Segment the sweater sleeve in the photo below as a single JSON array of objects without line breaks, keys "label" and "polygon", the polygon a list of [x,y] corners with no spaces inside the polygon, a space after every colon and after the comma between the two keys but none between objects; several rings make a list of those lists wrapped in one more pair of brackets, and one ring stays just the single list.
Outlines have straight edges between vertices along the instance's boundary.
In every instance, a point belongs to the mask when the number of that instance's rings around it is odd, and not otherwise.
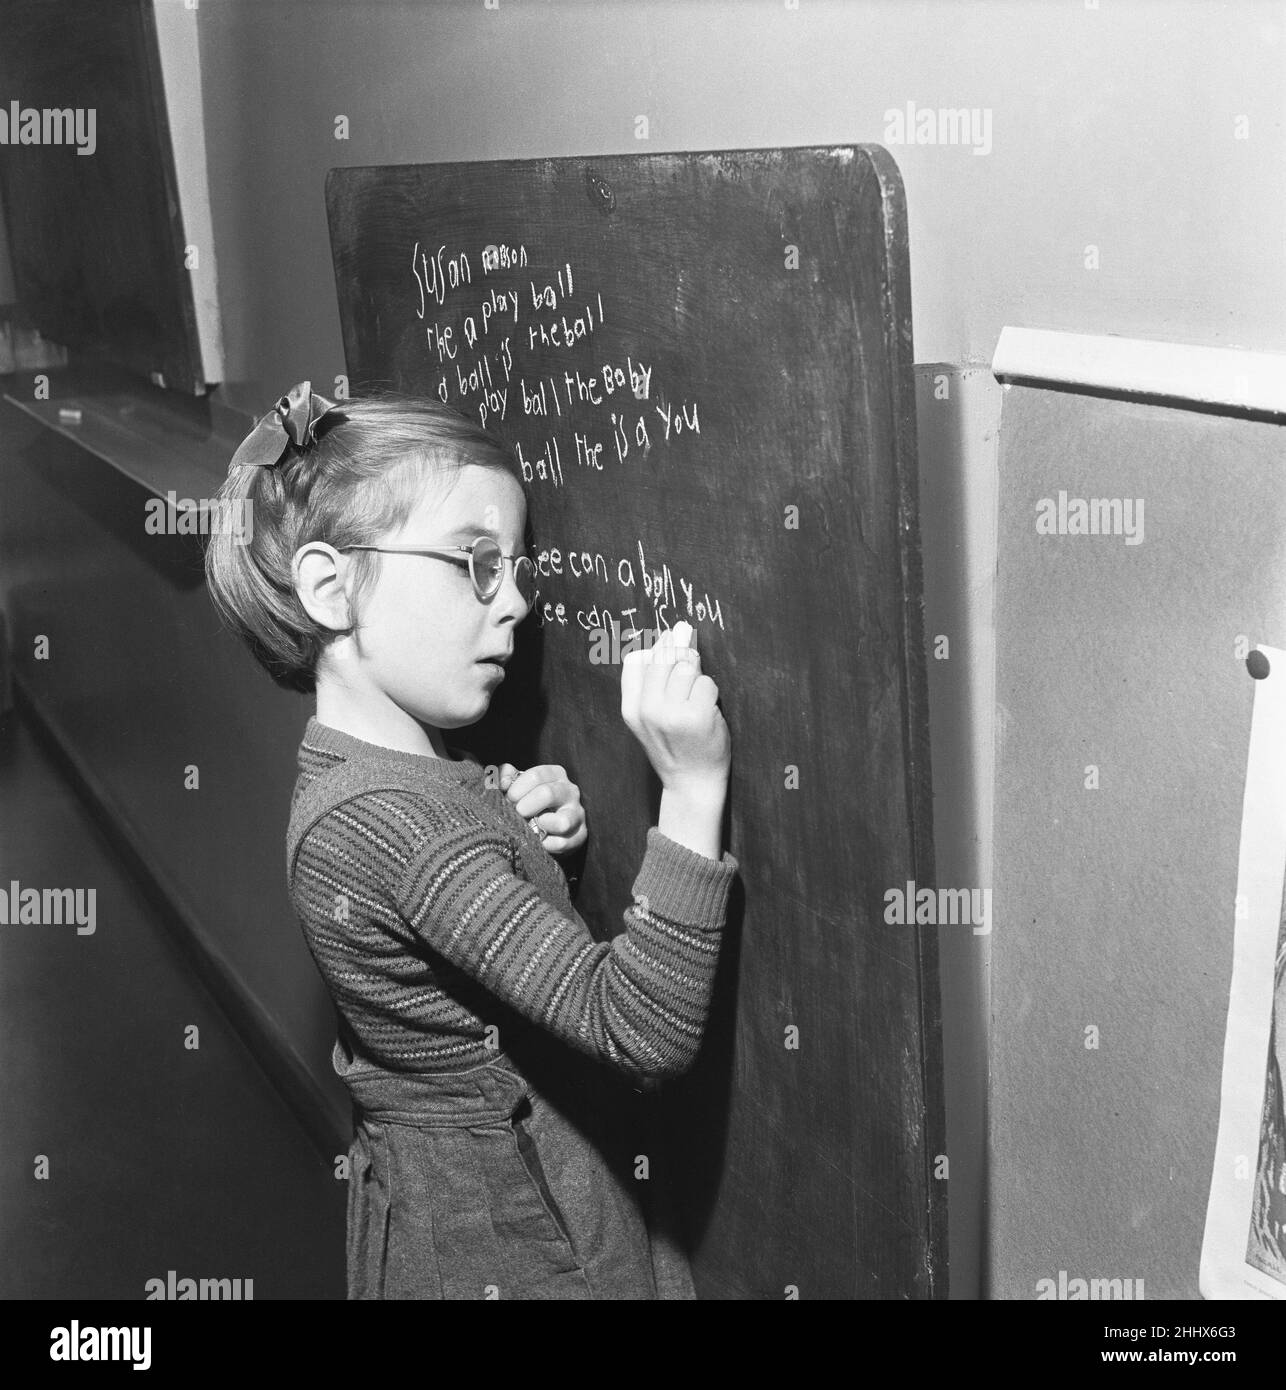
[{"label": "sweater sleeve", "polygon": [[595,942],[582,921],[562,914],[515,871],[509,843],[500,832],[453,814],[451,805],[425,802],[426,836],[401,873],[397,896],[399,913],[432,949],[529,1020],[632,1077],[658,1079],[683,1074],[695,1061],[705,1025],[730,886],[739,865],[729,853],[716,862],[667,838],[655,826],[648,830],[646,853],[633,886],[634,901],[624,912],[626,931],[610,942]]}]

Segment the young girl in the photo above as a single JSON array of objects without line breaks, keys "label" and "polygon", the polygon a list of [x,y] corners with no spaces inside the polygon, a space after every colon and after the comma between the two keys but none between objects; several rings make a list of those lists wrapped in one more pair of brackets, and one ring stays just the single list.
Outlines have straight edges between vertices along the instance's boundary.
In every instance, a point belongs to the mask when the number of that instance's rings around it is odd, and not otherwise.
[{"label": "young girl", "polygon": [[503,788],[473,759],[454,755],[443,733],[475,723],[488,708],[533,597],[534,567],[521,551],[527,515],[521,475],[507,446],[461,414],[427,399],[381,398],[331,403],[301,382],[261,420],[235,453],[220,497],[250,501],[248,536],[213,535],[205,559],[213,602],[279,684],[317,695],[299,752],[287,847],[289,887],[307,942],[340,1015],[333,1064],[355,1102],[348,1195],[347,1290],[349,1298],[694,1298],[689,1270],[650,1212],[648,1155],[631,1128],[634,1091],[691,1066],[703,1032],[735,859],[719,849],[730,758],[730,737],[698,655],[665,633],[651,652],[627,655],[621,672],[621,716],[646,753],[664,788],[619,937],[597,942],[573,906],[552,853],[575,848],[587,837],[579,793],[561,767],[503,768]]}]

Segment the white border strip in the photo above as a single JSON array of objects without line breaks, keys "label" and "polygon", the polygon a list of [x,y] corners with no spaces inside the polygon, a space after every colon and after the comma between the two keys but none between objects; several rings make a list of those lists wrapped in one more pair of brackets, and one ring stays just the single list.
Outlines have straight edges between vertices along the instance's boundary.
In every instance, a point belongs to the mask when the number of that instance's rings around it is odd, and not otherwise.
[{"label": "white border strip", "polygon": [[1200,1259],[1199,1288],[1204,1299],[1286,1298],[1286,1285],[1253,1267],[1246,1258],[1261,1141],[1261,1124],[1274,1002],[1275,961],[1286,874],[1286,652],[1259,644],[1270,665],[1268,677],[1254,682],[1237,879],[1237,901],[1245,906],[1245,915],[1233,921],[1233,966],[1226,1022],[1217,1141]]},{"label": "white border strip", "polygon": [[176,0],[153,0],[163,82],[185,241],[198,250],[197,266],[190,271],[203,378],[207,388],[225,381],[225,364],[205,141],[201,71],[198,41],[199,11]]},{"label": "white border strip", "polygon": [[1220,348],[1005,326],[993,355],[992,370],[996,377],[1103,389],[1124,394],[1153,395],[1233,408],[1286,415],[1286,355],[1230,348]]}]

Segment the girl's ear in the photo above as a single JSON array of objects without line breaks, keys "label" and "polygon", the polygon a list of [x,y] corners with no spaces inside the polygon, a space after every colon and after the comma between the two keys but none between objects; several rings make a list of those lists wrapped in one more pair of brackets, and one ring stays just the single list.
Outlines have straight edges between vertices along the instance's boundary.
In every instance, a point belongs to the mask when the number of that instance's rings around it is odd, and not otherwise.
[{"label": "girl's ear", "polygon": [[292,574],[295,590],[301,604],[310,617],[321,626],[334,632],[345,632],[351,628],[351,603],[349,589],[353,571],[353,561],[324,542],[310,542],[297,550],[292,563]]}]

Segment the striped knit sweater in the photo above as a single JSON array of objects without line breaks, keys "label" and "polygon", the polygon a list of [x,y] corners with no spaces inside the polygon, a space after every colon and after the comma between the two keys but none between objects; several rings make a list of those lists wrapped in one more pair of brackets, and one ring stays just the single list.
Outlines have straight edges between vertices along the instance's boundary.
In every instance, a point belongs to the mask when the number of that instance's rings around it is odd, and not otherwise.
[{"label": "striped knit sweater", "polygon": [[312,720],[301,743],[291,821],[291,844],[303,830],[302,807],[308,788],[342,794],[362,776],[384,773],[402,789],[356,792],[326,813],[302,837],[290,871],[290,892],[304,935],[339,1012],[341,1041],[356,1057],[398,1071],[462,1070],[494,1059],[485,1030],[495,1024],[503,1051],[508,1028],[537,1025],[634,1079],[680,1075],[693,1063],[703,1034],[731,881],[739,865],[729,853],[716,862],[649,828],[645,855],[633,886],[634,903],[623,911],[627,930],[611,941],[597,941],[570,901],[563,874],[503,792],[485,787],[485,771],[472,757],[454,761],[382,748]]}]

